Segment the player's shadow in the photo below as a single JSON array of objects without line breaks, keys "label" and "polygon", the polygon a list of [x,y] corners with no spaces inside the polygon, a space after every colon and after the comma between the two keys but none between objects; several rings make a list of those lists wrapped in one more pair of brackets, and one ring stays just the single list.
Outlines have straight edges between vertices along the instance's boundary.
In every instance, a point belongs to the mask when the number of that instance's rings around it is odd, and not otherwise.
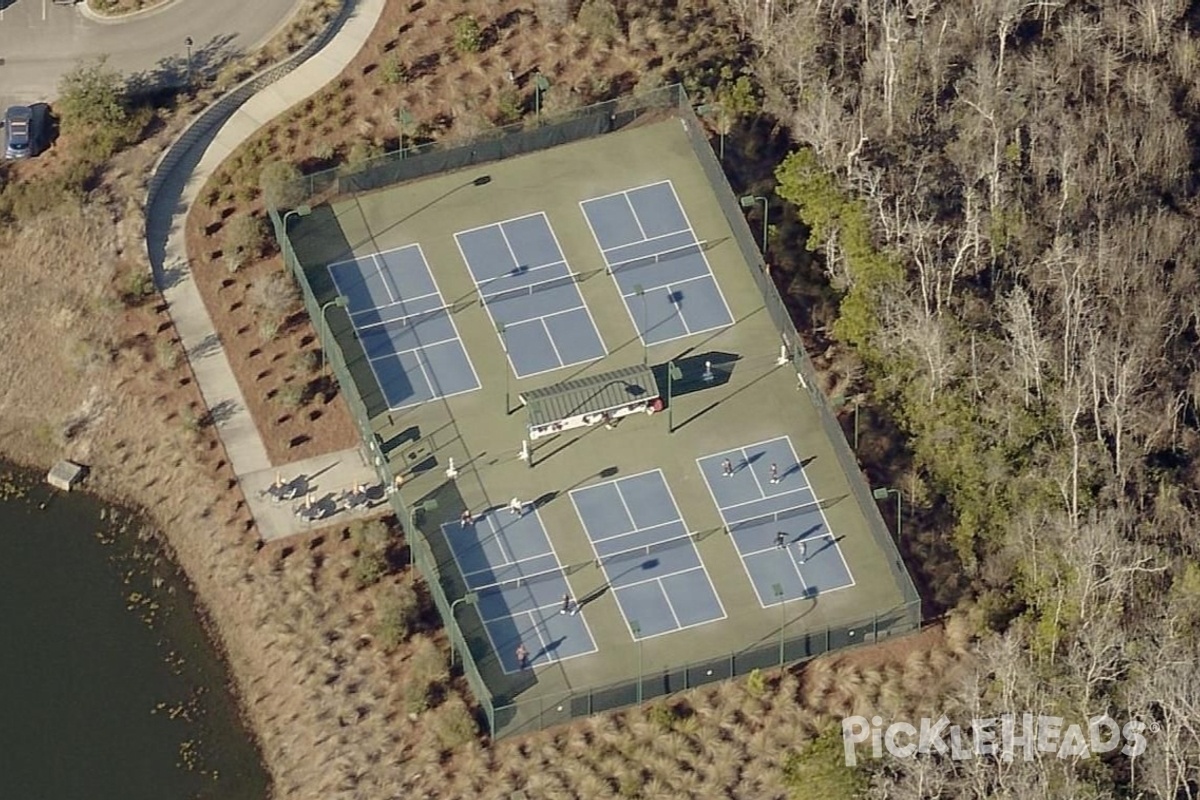
[{"label": "player's shadow", "polygon": [[557,655],[558,650],[567,637],[563,636],[548,643],[538,651],[531,656],[531,661],[535,661],[540,656],[546,656]]}]

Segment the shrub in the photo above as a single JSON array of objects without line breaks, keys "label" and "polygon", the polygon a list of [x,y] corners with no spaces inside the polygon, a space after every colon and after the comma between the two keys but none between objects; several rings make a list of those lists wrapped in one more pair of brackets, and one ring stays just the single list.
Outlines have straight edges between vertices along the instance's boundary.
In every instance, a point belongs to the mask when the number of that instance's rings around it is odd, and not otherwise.
[{"label": "shrub", "polygon": [[549,27],[561,27],[570,22],[573,4],[573,0],[535,0],[535,15],[542,25]]},{"label": "shrub", "polygon": [[356,549],[362,552],[384,552],[390,537],[390,533],[385,523],[377,520],[355,520],[349,527],[350,538]]},{"label": "shrub", "polygon": [[57,107],[64,133],[80,134],[90,156],[103,160],[132,140],[141,124],[145,122],[145,115],[131,114],[124,80],[121,74],[107,67],[105,58],[81,63],[59,79]]},{"label": "shrub", "polygon": [[178,364],[178,358],[179,352],[175,345],[172,341],[159,338],[155,343],[155,348],[156,360],[161,367],[166,370],[173,370]]},{"label": "shrub", "polygon": [[409,581],[402,581],[393,587],[389,587],[380,602],[377,613],[375,634],[378,642],[384,650],[390,650],[409,637],[420,616],[420,604],[418,595]]},{"label": "shrub", "polygon": [[325,141],[321,141],[314,145],[312,151],[312,157],[321,161],[328,161],[333,159],[336,154],[336,150],[332,143]]},{"label": "shrub", "polygon": [[505,89],[500,92],[497,98],[498,115],[497,122],[502,125],[508,124],[518,121],[524,113],[522,98],[515,90]]},{"label": "shrub", "polygon": [[445,702],[435,713],[430,721],[430,725],[441,749],[445,752],[453,751],[467,744],[477,737],[477,728],[474,720],[464,701],[458,697],[453,697]]},{"label": "shrub", "polygon": [[313,350],[302,350],[295,353],[292,358],[292,366],[293,370],[303,375],[313,374],[318,368],[320,360],[317,352]]},{"label": "shrub", "polygon": [[584,0],[577,13],[576,20],[581,27],[595,38],[605,42],[610,42],[618,38],[621,33],[620,20],[615,6],[611,0]]},{"label": "shrub", "polygon": [[352,173],[364,170],[369,162],[383,154],[383,149],[369,141],[359,140],[352,145],[347,153],[346,163],[348,172]]},{"label": "shrub", "polygon": [[261,219],[249,214],[236,215],[225,227],[223,239],[224,250],[229,254],[233,254],[240,258],[240,264],[259,257],[262,252],[266,242],[266,233]]},{"label": "shrub", "polygon": [[868,784],[866,773],[845,763],[845,755],[840,726],[830,725],[814,740],[808,743],[798,751],[790,751],[784,758],[781,768],[783,785],[797,792],[829,797],[858,797],[865,793]]},{"label": "shrub", "polygon": [[393,85],[405,82],[408,78],[408,71],[406,66],[395,56],[390,56],[383,61],[380,71],[383,82],[388,85]]},{"label": "shrub", "polygon": [[358,554],[351,571],[352,578],[359,589],[375,584],[387,573],[387,563],[382,553],[378,552],[364,551]]},{"label": "shrub", "polygon": [[483,32],[477,20],[473,16],[463,15],[456,20],[454,26],[454,36],[455,48],[461,53],[472,53],[479,52],[483,43]]},{"label": "shrub", "polygon": [[762,697],[766,690],[767,686],[765,675],[760,669],[755,668],[749,673],[746,683],[747,692],[751,697],[756,698]]},{"label": "shrub", "polygon": [[263,344],[269,343],[275,339],[279,332],[281,326],[279,319],[271,317],[259,319],[258,326],[258,332],[260,340]]},{"label": "shrub", "polygon": [[135,268],[127,274],[125,282],[125,290],[122,295],[122,299],[127,306],[134,307],[140,305],[154,294],[155,286],[152,274],[145,269]]},{"label": "shrub", "polygon": [[300,407],[303,401],[303,389],[298,385],[289,383],[279,389],[274,398],[277,403],[284,408],[290,410],[294,410]]},{"label": "shrub", "polygon": [[295,309],[299,301],[299,295],[294,284],[285,272],[272,272],[255,279],[247,292],[247,299],[255,309],[270,319],[279,322]]},{"label": "shrub", "polygon": [[302,203],[304,199],[303,187],[299,181],[302,176],[300,170],[292,163],[281,161],[274,161],[267,164],[261,171],[259,185],[266,203],[276,209],[291,209]]}]

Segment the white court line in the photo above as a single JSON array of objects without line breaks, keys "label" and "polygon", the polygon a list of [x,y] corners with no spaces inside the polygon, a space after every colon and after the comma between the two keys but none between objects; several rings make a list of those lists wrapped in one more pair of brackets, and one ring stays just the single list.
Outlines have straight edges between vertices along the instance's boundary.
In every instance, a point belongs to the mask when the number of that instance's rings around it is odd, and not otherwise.
[{"label": "white court line", "polygon": [[664,287],[668,294],[667,300],[669,304],[675,307],[676,313],[688,334],[690,335],[697,332],[691,329],[689,325],[680,303],[676,300],[674,287],[690,282],[690,280],[671,284],[668,284]]},{"label": "white court line", "polygon": [[[586,490],[586,488],[596,488],[594,487],[587,487],[584,489],[579,489],[573,490],[569,493],[572,503],[582,527],[597,559],[601,557],[595,547],[595,542],[599,540],[593,539],[585,519],[579,508],[578,504],[575,499],[575,493]],[[629,518],[629,524],[634,528],[620,535],[626,535],[637,532],[636,526],[631,516],[627,514]],[[601,486],[606,484],[599,484],[596,486]]]},{"label": "white court line", "polygon": [[624,199],[637,226],[643,242],[647,239],[645,231],[641,224],[640,220],[629,196],[629,190],[624,190],[622,193]]},{"label": "white court line", "polygon": [[[674,286],[681,286],[687,283],[703,280],[711,279],[711,274],[698,276],[680,281],[670,281],[666,283],[648,287],[643,286],[644,292],[649,293],[661,289],[669,289]],[[638,296],[634,291],[626,294],[622,294],[623,298],[637,297]],[[675,301],[671,301],[673,305]]]},{"label": "white court line", "polygon": [[[707,254],[701,247],[700,254],[709,272],[729,318],[732,324],[736,319],[731,310],[713,270],[707,258]],[[695,236],[695,229],[692,225],[685,209],[678,195],[672,181],[665,181],[670,187],[678,208],[688,227],[693,233],[693,237],[699,241],[699,237]]]},{"label": "white court line", "polygon": [[661,180],[654,182],[615,191],[608,194],[593,197],[580,201],[581,205],[621,195],[626,195],[627,193],[671,182],[668,180]]},{"label": "white court line", "polygon": [[[756,499],[736,503],[721,507],[720,509],[722,516],[727,521],[743,521],[750,518],[739,518],[731,520],[725,516],[725,512],[742,506],[758,503],[767,498],[760,497]],[[806,486],[805,487],[789,490],[768,496],[771,498],[776,498],[783,497],[789,494],[804,492],[812,493],[810,488]],[[819,501],[814,499],[811,503],[807,503],[781,510],[790,510],[794,508],[804,507],[808,505],[816,505]]]},{"label": "white court line", "polygon": [[375,266],[377,272],[393,304],[397,304],[399,300],[394,292],[392,291],[390,278],[384,273],[381,260],[372,254],[371,259]]},{"label": "white court line", "polygon": [[521,266],[520,262],[501,224],[497,224],[496,227],[497,227],[514,264],[519,271]]},{"label": "white court line", "polygon": [[501,553],[506,560],[505,564],[499,566],[508,566],[515,563],[511,556],[511,553],[508,552],[500,535],[501,528],[497,527],[493,519],[494,514],[486,517],[489,528],[492,532],[492,536],[496,541]]},{"label": "white court line", "polygon": [[[465,390],[449,395],[442,394],[438,397],[448,397],[479,389],[482,385],[467,348],[461,344],[462,338],[454,319],[454,315],[450,314],[450,321],[456,337],[459,341],[463,353],[468,365],[471,369],[475,385],[473,389]],[[445,299],[437,283],[432,271],[419,243],[416,248],[427,273],[439,297],[439,305],[446,306]],[[431,389],[435,387],[430,383]]]},{"label": "white court line", "polygon": [[[534,514],[542,534],[544,540],[550,549],[550,554],[554,556],[555,560],[563,570],[563,574],[564,582],[567,582],[568,588],[572,590],[572,597],[578,601],[578,595],[574,594],[573,589],[570,584],[565,573],[565,567],[562,567],[562,561],[557,554],[551,539],[536,507],[533,507],[530,513]],[[583,616],[581,608],[579,614],[589,638],[593,644],[593,649],[588,653],[593,653],[598,651],[595,638],[591,631],[589,626]]]},{"label": "white court line", "polygon": [[560,367],[566,366],[562,357],[555,343],[553,335],[548,328],[545,322],[545,317],[541,317],[538,321],[541,325],[544,331]]},{"label": "white court line", "polygon": [[[742,467],[749,471],[753,479],[760,494],[759,500],[766,499],[767,495],[764,491],[761,483],[754,472],[753,467],[753,463],[750,459],[745,448],[740,448],[742,460]],[[735,468],[735,475],[737,470]]]},{"label": "white court line", "polygon": [[[690,230],[686,228],[667,233],[645,238],[640,242],[634,242],[605,249],[601,249],[607,263],[607,254],[613,250],[621,249],[626,247],[630,247],[637,244],[641,244],[679,235],[685,233],[692,233],[695,240],[695,232]],[[679,247],[686,247],[690,245],[682,245]],[[691,244],[697,244],[694,240]]]},{"label": "white court line", "polygon": [[[692,542],[692,546],[695,550],[699,561],[715,597],[722,614],[722,619],[727,618],[727,614],[713,581],[696,542]],[[671,501],[677,516],[684,525],[685,530],[691,531],[682,514],[681,509],[665,476],[661,469],[657,469],[661,482]]]},{"label": "white court line", "polygon": [[[538,623],[533,616],[555,606],[543,606],[528,611],[524,611],[514,615],[499,617],[489,620],[484,620],[484,627],[493,650],[497,656],[505,675],[516,674],[523,670],[508,670],[503,666],[504,662],[500,649],[491,633],[489,624],[493,622],[501,622],[507,620],[516,620],[518,617],[528,615],[530,619],[530,627],[537,631]],[[559,663],[583,656],[595,654],[599,649],[581,610],[578,615],[583,625],[591,645],[591,649],[567,656],[560,656],[555,653],[544,653],[550,664]],[[519,632],[519,636],[527,635],[528,629]],[[546,650],[539,631],[539,640],[543,642],[542,650]],[[530,669],[538,669],[531,662]]]},{"label": "white court line", "polygon": [[[633,535],[637,533],[651,531],[660,528],[679,524],[683,524],[686,532],[686,523],[681,519],[677,519],[645,528],[636,528],[633,530],[597,539],[591,539],[597,544]],[[669,539],[665,539],[661,541],[669,541]],[[669,537],[672,538],[683,538],[681,537]]]},{"label": "white court line", "polygon": [[[634,637],[635,641],[646,640],[698,627],[723,620],[728,618],[722,606],[722,616],[717,618],[697,622],[658,633],[640,637]],[[629,587],[656,580],[661,580],[690,572],[695,570],[683,570],[663,577],[659,579],[648,579],[637,584],[629,584]],[[628,617],[625,617],[623,606],[618,599],[618,607],[626,621],[628,628]],[[665,591],[660,583],[660,590],[663,590],[664,597],[670,607],[670,602]],[[613,587],[618,598],[620,590],[626,587]],[[720,605],[720,599],[714,589],[713,595]]]},{"label": "white court line", "polygon": [[[608,355],[609,351],[597,326],[594,318],[586,301],[583,297],[578,281],[574,282],[578,297],[580,298],[581,306],[587,314],[597,338],[601,345],[603,355],[597,358],[602,358]],[[563,259],[563,263],[566,264],[568,271],[573,275],[577,274],[571,269],[570,265],[567,261],[556,233],[547,218],[546,225],[554,241],[555,245]]]},{"label": "white court line", "polygon": [[670,599],[668,592],[662,582],[664,577],[673,577],[671,576],[661,576],[663,577],[656,578],[657,582],[674,620],[677,630],[683,627],[675,611]]},{"label": "white court line", "polygon": [[555,246],[556,260],[539,266],[547,266],[557,263],[562,263],[566,265],[566,257],[556,236],[545,212],[540,211],[512,220],[507,220],[497,224],[502,226],[514,222],[534,217],[541,217],[543,222],[543,226],[550,234]]},{"label": "white court line", "polygon": [[[485,294],[483,289],[498,281],[509,280],[517,276],[513,273],[506,273],[499,276],[475,283],[475,287],[480,290],[480,296],[486,300],[500,293],[514,291],[525,287],[511,287],[507,289],[499,289],[492,295]],[[561,260],[534,267],[529,267],[523,270],[518,274],[525,275],[538,271],[561,266],[567,271],[563,277],[574,277],[566,262]],[[532,285],[539,285],[539,281]],[[554,280],[553,277],[546,280]]]},{"label": "white court line", "polygon": [[491,222],[456,232],[454,236],[464,235],[488,229],[488,228],[497,227],[507,223],[519,221],[540,215],[545,215],[540,210],[523,215],[503,220]]},{"label": "white court line", "polygon": [[[590,201],[580,201],[579,205],[597,248],[603,256],[604,249],[587,213],[585,206]],[[629,302],[623,299],[623,304],[627,312],[633,330],[638,337],[648,346],[644,332],[640,331],[638,323]],[[611,266],[605,256],[604,260],[607,272],[619,294],[621,289],[611,271]],[[622,193],[617,191],[614,195]],[[613,195],[605,195],[608,197]]]},{"label": "white court line", "polygon": [[[455,241],[461,257],[466,265],[478,292],[482,304],[497,335],[501,339],[501,344],[513,374],[519,379],[524,379],[547,373],[556,370],[582,363],[589,363],[607,356],[608,352],[601,335],[589,310],[588,315],[597,339],[601,344],[602,354],[593,359],[587,359],[569,364],[564,364],[553,342],[553,338],[546,329],[547,335],[551,341],[551,345],[559,362],[559,366],[531,373],[522,374],[517,368],[508,347],[507,339],[499,331],[500,325],[497,321],[490,306],[489,298],[485,297],[480,289],[481,284],[475,280],[470,261],[466,255],[458,238],[458,234],[455,234]],[[587,309],[586,303],[583,298],[577,283],[573,280],[571,284],[573,286],[580,305],[574,308],[553,312],[549,315],[544,315],[504,325],[506,329],[512,329],[519,325],[540,321],[545,317],[576,310],[581,307]],[[555,244],[559,249],[560,263],[566,268],[567,276],[574,278],[578,275],[573,271],[563,255],[553,229],[546,220],[546,225],[555,239]],[[545,214],[541,211],[515,219],[522,219],[540,215],[544,218]],[[502,223],[493,223],[470,230],[480,230]],[[501,228],[501,233],[511,254],[512,252],[506,236]],[[514,264],[516,259],[513,254]],[[488,279],[495,280],[500,278]]]},{"label": "white court line", "polygon": [[461,342],[458,338],[451,338],[429,343],[420,343],[417,347],[400,350],[392,351],[384,355],[372,357],[368,357],[368,361],[377,361],[410,353],[420,353],[425,349],[449,343]]}]

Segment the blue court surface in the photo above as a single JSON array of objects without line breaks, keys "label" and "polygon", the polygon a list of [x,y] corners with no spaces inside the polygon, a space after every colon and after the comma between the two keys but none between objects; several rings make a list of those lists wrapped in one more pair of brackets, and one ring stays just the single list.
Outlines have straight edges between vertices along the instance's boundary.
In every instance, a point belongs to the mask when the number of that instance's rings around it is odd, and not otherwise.
[{"label": "blue court surface", "polygon": [[656,344],[733,324],[732,315],[712,273],[700,241],[695,236],[671,183],[665,181],[580,202],[581,207],[638,332],[646,344]]},{"label": "blue court surface", "polygon": [[788,437],[780,438],[702,457],[697,462],[763,607],[854,586],[853,577]]},{"label": "blue court surface", "polygon": [[458,522],[443,524],[442,530],[469,590],[477,593],[477,609],[505,673],[521,671],[515,653],[521,644],[528,651],[528,666],[533,667],[595,652],[597,648],[580,608],[576,614],[561,614],[564,595],[574,596],[536,510],[527,508],[519,517],[506,508],[488,509],[465,526]]},{"label": "blue court surface", "polygon": [[347,298],[347,310],[366,356],[390,408],[401,409],[441,397],[447,397],[479,389],[480,383],[459,336],[455,324],[418,245],[409,246],[381,253],[357,257],[328,267],[338,293]]},{"label": "blue court surface", "polygon": [[456,241],[491,318],[497,329],[514,372],[519,377],[526,377],[603,357],[607,352],[576,284],[576,276],[568,266],[545,214],[536,214],[493,224],[455,234]]},{"label": "blue court surface", "polygon": [[661,471],[657,470],[571,491],[570,496],[634,639],[643,639],[724,619],[726,614]]}]

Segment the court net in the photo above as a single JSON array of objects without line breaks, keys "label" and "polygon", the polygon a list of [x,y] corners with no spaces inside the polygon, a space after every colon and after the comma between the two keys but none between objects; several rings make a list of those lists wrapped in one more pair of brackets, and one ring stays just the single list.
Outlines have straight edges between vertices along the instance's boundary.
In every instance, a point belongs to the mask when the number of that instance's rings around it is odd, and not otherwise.
[{"label": "court net", "polygon": [[443,305],[429,310],[417,312],[406,316],[401,317],[395,320],[398,324],[404,327],[412,327],[433,318],[445,316],[448,316],[456,311],[455,305]]},{"label": "court net", "polygon": [[556,592],[566,586],[565,579],[565,570],[561,567],[556,567],[551,569],[500,581],[470,587],[470,592],[496,594],[515,589],[533,589],[552,585]]},{"label": "court net", "polygon": [[635,269],[702,253],[707,243],[702,241],[678,247],[656,254],[639,257],[609,264],[608,269],[608,274],[613,275],[631,269]]},{"label": "court net", "polygon": [[731,533],[742,530],[754,529],[802,516],[821,507],[821,501],[814,502],[784,510],[733,522],[727,524],[727,530]]},{"label": "court net", "polygon": [[508,289],[501,289],[494,292],[486,292],[482,286],[480,292],[485,302],[489,302],[525,296],[529,296],[557,288],[574,284],[579,277],[574,274],[568,274],[540,282]]},{"label": "court net", "polygon": [[607,569],[615,566],[639,564],[651,559],[654,555],[685,546],[694,545],[698,538],[696,534],[690,533],[647,545],[632,548],[601,556],[595,562],[596,566]]}]

